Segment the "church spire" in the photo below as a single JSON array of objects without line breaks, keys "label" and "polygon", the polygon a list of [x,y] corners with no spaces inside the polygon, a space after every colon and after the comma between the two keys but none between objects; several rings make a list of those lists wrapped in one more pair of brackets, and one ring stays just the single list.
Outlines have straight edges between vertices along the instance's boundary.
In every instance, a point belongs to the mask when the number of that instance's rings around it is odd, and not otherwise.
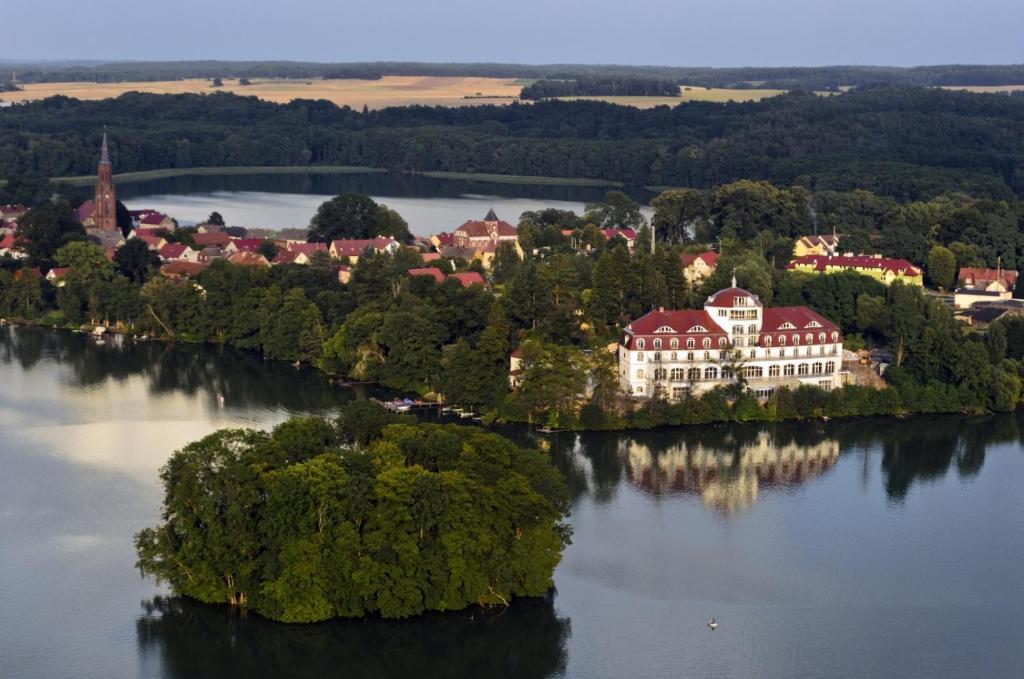
[{"label": "church spire", "polygon": [[102,139],[101,153],[101,157],[100,164],[110,164],[107,135],[105,127]]}]

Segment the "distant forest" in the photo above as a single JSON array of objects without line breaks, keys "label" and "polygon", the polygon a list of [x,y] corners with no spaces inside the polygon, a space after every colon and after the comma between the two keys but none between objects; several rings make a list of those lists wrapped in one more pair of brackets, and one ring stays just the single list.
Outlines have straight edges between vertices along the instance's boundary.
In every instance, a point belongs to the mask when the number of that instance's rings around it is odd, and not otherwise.
[{"label": "distant forest", "polygon": [[521,99],[536,100],[547,98],[577,96],[661,96],[676,97],[680,95],[680,85],[671,79],[636,77],[587,77],[573,80],[556,80],[542,79],[524,87],[520,95]]},{"label": "distant forest", "polygon": [[324,101],[296,100],[284,105],[226,93],[167,95],[128,93],[116,99],[83,102],[62,96],[0,109],[0,177],[33,172],[53,177],[94,173],[103,125],[108,127],[116,172],[169,168],[239,166],[367,165],[401,171],[446,171],[615,180],[634,186],[712,187],[741,179],[762,179],[781,185],[801,185],[813,191],[865,189],[901,200],[920,200],[956,191],[999,200],[1024,194],[1024,96],[1004,96],[925,88],[874,87],[828,97],[798,92],[749,103],[692,102],[646,110],[591,101],[543,101],[532,104],[451,108],[416,106],[360,112]]},{"label": "distant forest", "polygon": [[107,82],[172,80],[190,78],[345,78],[376,79],[386,76],[428,76],[489,77],[564,80],[623,78],[665,79],[680,84],[705,87],[759,88],[795,90],[834,90],[846,86],[881,85],[928,86],[959,85],[1024,85],[1024,65],[940,65],[905,68],[870,66],[709,68],[699,67],[556,64],[540,65],[473,63],[468,64],[396,62],[328,63],[281,61],[170,61],[166,62],[66,62],[30,63],[0,62],[0,83],[9,83],[13,72],[20,83],[80,81]]}]

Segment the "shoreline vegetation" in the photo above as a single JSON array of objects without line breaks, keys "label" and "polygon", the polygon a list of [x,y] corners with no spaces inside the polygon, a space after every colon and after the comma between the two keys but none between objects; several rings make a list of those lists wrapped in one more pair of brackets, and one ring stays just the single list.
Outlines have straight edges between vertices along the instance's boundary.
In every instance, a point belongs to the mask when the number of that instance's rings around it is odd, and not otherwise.
[{"label": "shoreline vegetation", "polygon": [[[117,182],[129,182],[190,176],[269,174],[379,174],[395,172],[386,168],[363,166],[228,166],[224,167],[199,167],[136,171],[114,174],[113,179]],[[487,183],[620,188],[624,186],[623,182],[595,179],[517,175],[506,175],[482,173],[429,171],[420,172],[410,171],[397,171],[397,174],[443,179],[472,181]],[[75,186],[91,186],[95,181],[95,175],[77,175],[49,178],[51,182]]]},{"label": "shoreline vegetation", "polygon": [[479,428],[420,423],[392,415],[373,403],[358,401],[345,405],[335,421],[312,417],[291,419],[268,432],[245,429],[222,429],[175,452],[160,471],[165,493],[161,525],[141,530],[135,538],[140,573],[168,583],[174,592],[206,603],[239,606],[281,623],[305,623],[378,614],[384,618],[405,618],[431,611],[456,611],[472,606],[508,606],[515,597],[542,597],[553,588],[553,573],[570,538],[568,492],[562,476],[546,455]]}]

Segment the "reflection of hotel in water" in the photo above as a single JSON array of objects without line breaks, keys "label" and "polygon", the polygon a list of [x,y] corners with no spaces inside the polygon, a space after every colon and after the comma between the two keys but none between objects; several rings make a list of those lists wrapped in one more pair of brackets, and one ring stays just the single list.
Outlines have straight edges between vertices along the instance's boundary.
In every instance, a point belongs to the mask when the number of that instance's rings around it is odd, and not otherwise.
[{"label": "reflection of hotel in water", "polygon": [[656,454],[646,445],[627,440],[620,443],[620,453],[627,461],[626,473],[633,484],[652,494],[699,494],[706,506],[729,512],[750,507],[756,500],[760,490],[800,484],[829,470],[839,458],[839,442],[833,439],[825,439],[815,444],[776,444],[769,432],[761,432],[756,440],[740,444],[734,449],[727,450],[720,447],[706,447],[697,441],[659,450]]}]

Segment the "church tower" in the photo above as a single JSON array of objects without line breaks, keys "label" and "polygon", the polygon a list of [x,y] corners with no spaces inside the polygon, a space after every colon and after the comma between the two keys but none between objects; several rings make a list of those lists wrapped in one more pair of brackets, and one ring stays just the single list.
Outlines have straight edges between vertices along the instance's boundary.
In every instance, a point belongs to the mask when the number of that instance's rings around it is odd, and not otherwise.
[{"label": "church tower", "polygon": [[109,157],[107,135],[105,131],[103,136],[100,161],[98,166],[97,179],[94,202],[94,209],[92,216],[95,228],[104,231],[113,231],[117,229],[116,210],[116,197],[114,185],[112,179],[112,167]]}]

